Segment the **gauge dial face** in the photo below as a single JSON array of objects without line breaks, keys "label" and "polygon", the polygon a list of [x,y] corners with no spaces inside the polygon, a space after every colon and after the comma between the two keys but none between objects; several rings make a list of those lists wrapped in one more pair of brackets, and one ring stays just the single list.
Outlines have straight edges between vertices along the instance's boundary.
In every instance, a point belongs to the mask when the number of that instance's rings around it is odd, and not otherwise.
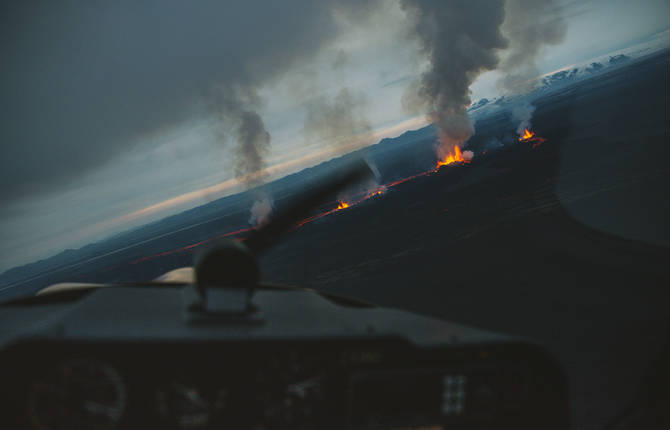
[{"label": "gauge dial face", "polygon": [[97,430],[108,430],[117,428],[123,416],[126,404],[126,392],[122,377],[112,366],[95,360],[81,359],[83,360],[69,360],[56,367],[50,374],[32,384],[28,397],[28,414],[35,429],[44,430],[82,428]]}]

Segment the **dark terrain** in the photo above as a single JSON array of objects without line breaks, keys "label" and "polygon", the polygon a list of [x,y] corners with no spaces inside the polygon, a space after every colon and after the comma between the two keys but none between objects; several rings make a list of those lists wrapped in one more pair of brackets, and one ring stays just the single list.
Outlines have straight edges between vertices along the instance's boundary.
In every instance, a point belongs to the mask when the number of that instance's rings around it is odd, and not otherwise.
[{"label": "dark terrain", "polygon": [[[573,428],[601,428],[618,413],[626,409],[641,390],[648,389],[644,378],[656,379],[654,364],[668,341],[670,285],[670,201],[668,197],[670,145],[670,55],[666,54],[576,85],[538,101],[533,125],[548,141],[534,150],[522,145],[474,160],[472,165],[442,169],[437,176],[424,177],[404,184],[380,200],[307,226],[276,249],[264,261],[267,279],[289,282],[360,298],[382,305],[403,308],[492,330],[527,336],[549,349],[565,367],[571,386]],[[478,123],[474,147],[506,127],[507,118],[503,114]]]},{"label": "dark terrain", "polygon": [[[516,126],[506,110],[481,118],[469,147],[478,154],[470,165],[444,167],[438,172],[396,186],[383,195],[301,227],[261,259],[264,280],[296,284],[434,316],[495,331],[525,336],[548,349],[564,367],[570,380],[573,428],[601,428],[654,385],[657,361],[668,340],[670,317],[668,306],[670,279],[670,202],[668,188],[670,181],[670,53],[665,52],[564,87],[538,98],[532,128],[548,140],[536,148],[514,141],[495,151],[489,145],[493,138],[509,142]],[[148,280],[168,270],[190,264],[199,247],[133,264],[135,260],[247,227],[249,196],[238,194],[136,230],[40,264],[44,275],[29,277],[37,267],[15,269],[2,275],[3,300],[30,293],[51,283],[65,281],[114,282]],[[363,153],[379,167],[384,183],[427,169],[434,163],[434,130],[429,127],[379,144],[268,185],[279,205],[305,188],[320,173]],[[69,268],[48,272],[49,266]]]}]

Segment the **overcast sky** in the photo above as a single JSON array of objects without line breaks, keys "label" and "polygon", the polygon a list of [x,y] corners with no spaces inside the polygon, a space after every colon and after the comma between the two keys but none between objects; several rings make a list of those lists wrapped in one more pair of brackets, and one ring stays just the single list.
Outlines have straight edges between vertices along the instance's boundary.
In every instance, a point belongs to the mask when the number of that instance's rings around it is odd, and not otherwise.
[{"label": "overcast sky", "polygon": [[[0,198],[0,271],[100,239],[112,234],[244,189],[245,184],[234,179],[250,159],[268,168],[264,180],[276,178],[361,146],[426,125],[425,112],[408,111],[403,96],[427,68],[426,38],[414,37],[408,4],[429,9],[430,0],[326,1],[296,0],[292,1],[189,2],[175,1],[105,2],[84,1],[4,2],[0,16],[2,59],[0,138],[2,153],[0,164],[3,192]],[[534,60],[539,75],[608,54],[656,38],[668,40],[670,3],[665,0],[623,0],[555,1],[546,19],[563,18],[567,27],[560,41],[543,46]],[[470,87],[472,100],[500,95],[500,70],[481,73]],[[505,56],[505,49],[497,47],[496,55]],[[449,47],[450,40],[437,41]]]}]

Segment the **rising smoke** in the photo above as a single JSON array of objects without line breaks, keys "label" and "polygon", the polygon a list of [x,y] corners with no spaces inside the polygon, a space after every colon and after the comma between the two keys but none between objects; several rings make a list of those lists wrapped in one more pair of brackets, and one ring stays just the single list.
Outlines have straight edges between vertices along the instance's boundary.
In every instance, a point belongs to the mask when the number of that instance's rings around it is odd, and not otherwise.
[{"label": "rising smoke", "polygon": [[412,23],[413,30],[428,61],[428,68],[422,75],[420,80],[409,87],[404,99],[405,106],[414,111],[428,112],[428,119],[437,125],[440,139],[440,151],[450,152],[456,145],[463,145],[474,133],[474,127],[465,109],[471,104],[469,87],[481,73],[495,68],[498,63],[497,51],[508,46],[500,30],[504,17],[503,0],[402,0],[401,3]]},{"label": "rising smoke", "polygon": [[[251,86],[245,87],[218,86],[211,91],[210,102],[219,114],[220,138],[223,144],[226,140],[226,136],[230,135],[234,141],[231,160],[236,179],[241,182],[247,190],[261,185],[267,177],[265,158],[271,143],[271,137],[258,110],[261,104],[256,87]],[[255,188],[254,193],[254,202],[250,209],[249,223],[254,226],[259,226],[266,223],[273,209],[273,200],[269,194],[260,188]]]},{"label": "rising smoke", "polygon": [[[534,89],[538,84],[540,72],[537,66],[537,61],[544,47],[562,42],[565,36],[567,25],[561,13],[558,0],[507,0],[505,6],[506,17],[502,27],[503,33],[510,43],[502,58],[499,69],[503,75],[497,83],[500,87],[512,95],[524,94]],[[531,129],[531,119],[536,107],[529,101],[525,101],[512,110],[512,117],[517,124],[516,133],[522,135],[525,129]]]},{"label": "rising smoke", "polygon": [[[252,186],[263,181],[254,172],[262,171],[271,139],[261,116],[258,92],[327,48],[342,32],[341,20],[358,25],[388,3],[359,0],[296,0],[274,5],[266,2],[205,0],[193,3],[174,0],[135,2],[127,0],[83,8],[69,1],[55,9],[48,0],[29,4],[18,2],[2,11],[6,32],[18,36],[3,38],[0,44],[6,56],[0,88],[6,114],[0,120],[0,136],[7,156],[0,158],[0,179],[5,186],[0,207],[24,196],[50,192],[124,154],[144,136],[211,113],[198,111],[204,93],[211,96],[231,139],[235,175]],[[511,73],[517,66],[532,64],[542,46],[560,41],[565,27],[561,19],[547,18],[556,9],[558,0],[508,0],[504,7],[503,0],[398,0],[407,14],[412,37],[418,41],[429,68],[404,99],[410,108],[424,112],[439,126],[441,142],[448,147],[465,142],[475,131],[465,109],[470,103],[469,86],[480,73],[498,67],[497,52],[507,45],[503,32],[510,41],[510,55],[503,58],[503,70]],[[326,125],[318,131],[306,123],[306,130],[326,136],[336,130],[329,124],[342,124],[343,129],[364,130],[368,126],[356,115],[343,120],[321,121],[317,112],[312,119]],[[361,102],[350,95],[330,104]],[[335,66],[347,59],[339,54],[334,62]],[[39,118],[39,127],[27,126]]]},{"label": "rising smoke", "polygon": [[528,129],[528,130],[532,129],[531,119],[533,114],[535,110],[535,106],[528,101],[526,101],[521,104],[516,106],[512,110],[512,117],[518,124],[515,132],[519,135],[524,135],[524,130]]},{"label": "rising smoke", "polygon": [[[498,69],[503,75],[498,85],[515,94],[530,90],[537,83],[538,73],[536,61],[544,46],[559,43],[563,40],[566,28],[557,0],[400,0],[413,24],[413,34],[419,41],[428,63],[428,67],[419,80],[409,87],[403,101],[410,110],[428,112],[428,119],[437,125],[440,142],[438,154],[451,152],[455,145],[463,145],[474,133],[474,126],[466,111],[471,102],[469,87],[482,72]],[[522,107],[517,111],[519,122],[529,124],[534,109],[531,105]]]},{"label": "rising smoke", "polygon": [[[308,142],[314,139],[321,140],[332,146],[344,147],[346,150],[353,149],[372,143],[373,137],[373,131],[372,126],[366,115],[365,109],[367,102],[364,94],[347,87],[341,89],[335,97],[331,99],[320,97],[312,100],[307,106],[307,114],[303,129],[303,133]],[[341,201],[350,201],[358,193],[369,193],[380,189],[379,179],[381,177],[378,170],[372,161],[367,160],[368,164],[374,173],[373,178],[366,180],[357,187],[348,189],[337,197]]]},{"label": "rising smoke", "polygon": [[267,223],[273,210],[273,200],[266,194],[258,197],[252,205],[250,211],[249,224],[253,226],[261,226]]},{"label": "rising smoke", "polygon": [[[266,129],[262,118],[257,111],[260,101],[255,88],[246,88],[244,92],[236,91],[228,87],[218,87],[212,91],[211,101],[219,114],[219,126],[233,137],[234,143],[232,162],[236,178],[249,188],[260,184],[264,178],[265,156],[270,148],[270,134]],[[221,132],[220,137],[225,142],[225,133]]]},{"label": "rising smoke", "polygon": [[502,57],[499,68],[503,76],[499,82],[500,87],[514,94],[518,94],[528,92],[536,86],[539,76],[539,71],[536,63],[544,47],[561,43],[565,36],[567,24],[562,16],[558,0],[506,0],[505,7],[505,20],[502,26],[502,32],[509,41],[509,47]]},{"label": "rising smoke", "polygon": [[[224,107],[223,112],[224,122],[229,124],[236,141],[236,145],[234,149],[234,169],[236,178],[242,182],[247,189],[261,185],[266,178],[265,165],[265,156],[270,148],[270,134],[266,129],[261,116],[257,112],[241,107],[247,105],[240,103],[235,103]],[[250,209],[249,223],[254,226],[262,226],[269,220],[273,207],[273,200],[267,192],[258,189],[254,192],[255,200]]]},{"label": "rising smoke", "polygon": [[307,113],[302,132],[307,142],[322,141],[327,144],[340,146],[351,145],[361,145],[370,141],[372,136],[372,127],[364,112],[366,101],[363,94],[355,92],[349,88],[342,88],[334,98],[330,99],[324,96],[314,98],[307,103],[306,107]]}]

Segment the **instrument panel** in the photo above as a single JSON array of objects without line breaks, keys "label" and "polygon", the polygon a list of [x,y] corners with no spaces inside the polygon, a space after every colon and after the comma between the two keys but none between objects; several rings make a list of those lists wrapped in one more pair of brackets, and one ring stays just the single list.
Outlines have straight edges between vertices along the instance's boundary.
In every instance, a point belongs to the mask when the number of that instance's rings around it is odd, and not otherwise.
[{"label": "instrument panel", "polygon": [[548,425],[546,418],[567,416],[567,398],[560,373],[527,345],[504,345],[483,347],[419,349],[399,339],[347,341],[286,341],[89,343],[38,341],[25,341],[5,350],[0,358],[3,384],[1,404],[8,407],[2,415],[22,429],[115,429],[138,428],[187,429],[389,429],[504,428],[533,428],[541,422],[541,428],[566,428],[568,423],[560,419]]}]

